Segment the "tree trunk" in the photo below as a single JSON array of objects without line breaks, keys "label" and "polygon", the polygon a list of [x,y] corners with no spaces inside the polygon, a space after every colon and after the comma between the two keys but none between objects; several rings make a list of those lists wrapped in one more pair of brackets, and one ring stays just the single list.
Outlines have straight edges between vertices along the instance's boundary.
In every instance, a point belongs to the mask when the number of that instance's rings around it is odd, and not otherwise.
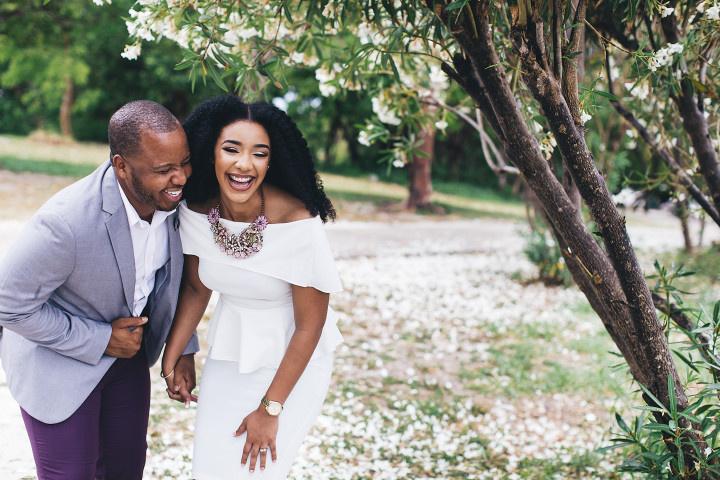
[{"label": "tree trunk", "polygon": [[683,200],[677,202],[677,214],[680,220],[684,243],[685,250],[688,254],[693,252],[693,244],[688,221],[689,217],[688,200]]},{"label": "tree trunk", "polygon": [[407,202],[407,208],[411,210],[424,209],[431,209],[432,185],[431,170],[434,153],[435,135],[435,129],[434,125],[430,125],[422,130],[420,136],[422,143],[419,154],[415,156],[407,167],[409,186],[409,196]]},{"label": "tree trunk", "polygon": [[358,148],[357,133],[353,128],[347,121],[342,122],[341,129],[342,136],[345,140],[348,146],[348,151],[350,159],[350,164],[354,166],[359,166],[361,163],[361,158],[360,153]]},{"label": "tree trunk", "polygon": [[[542,109],[555,136],[567,170],[574,184],[566,183],[567,191],[553,173],[549,164],[543,157],[536,139],[530,132],[509,84],[501,59],[495,50],[493,33],[490,28],[490,5],[487,1],[472,2],[471,14],[462,15],[458,22],[444,9],[439,15],[458,42],[463,54],[455,57],[454,68],[445,65],[444,69],[473,98],[505,144],[506,150],[541,203],[574,279],[600,318],[625,359],[634,378],[665,404],[669,404],[668,378],[674,380],[674,392],[679,410],[686,408],[688,404],[648,287],[625,228],[625,220],[618,211],[586,145],[575,92],[563,92],[563,86],[552,74],[551,65],[558,65],[548,60],[544,41],[543,25],[536,10],[530,11],[531,2],[520,2],[516,8],[529,10],[518,14],[527,21],[521,25],[516,18],[512,30],[512,39],[521,60],[523,79]],[[602,248],[588,230],[573,199],[575,185],[600,230],[606,250]],[[584,2],[580,1],[569,45],[574,45],[584,24]],[[696,432],[689,433],[702,446],[704,441]],[[689,460],[697,453],[684,449]],[[667,423],[667,419],[659,415],[658,420]]]},{"label": "tree trunk", "polygon": [[331,122],[326,138],[324,149],[324,165],[328,167],[332,166],[335,162],[331,152],[338,139],[337,133],[341,126],[341,122],[338,104],[337,100],[335,103],[335,110],[333,114]]},{"label": "tree trunk", "polygon": [[69,75],[66,79],[66,85],[62,100],[59,117],[61,133],[64,137],[73,138],[72,121],[71,117],[72,111],[72,107],[74,103],[74,83]]}]

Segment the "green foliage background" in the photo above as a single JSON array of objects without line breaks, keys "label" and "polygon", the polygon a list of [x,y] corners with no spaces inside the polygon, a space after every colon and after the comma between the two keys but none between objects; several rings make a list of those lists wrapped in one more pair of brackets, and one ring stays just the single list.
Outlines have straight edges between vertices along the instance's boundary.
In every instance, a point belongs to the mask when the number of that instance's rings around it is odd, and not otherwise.
[{"label": "green foliage background", "polygon": [[[142,55],[136,60],[127,60],[119,56],[129,39],[124,20],[134,2],[130,0],[114,0],[112,4],[99,7],[87,0],[48,1],[32,0],[28,1],[5,1],[0,4],[0,133],[25,135],[37,129],[58,131],[60,107],[67,77],[72,78],[75,88],[75,101],[72,108],[73,133],[77,141],[105,142],[107,120],[118,107],[131,99],[148,98],[164,104],[181,119],[203,99],[222,92],[212,81],[198,82],[193,92],[186,72],[174,68],[184,55],[179,46],[166,40],[144,44]],[[362,146],[357,140],[360,128],[372,116],[371,99],[365,91],[351,92],[328,98],[321,96],[313,72],[291,69],[287,74],[287,88],[269,87],[262,94],[266,100],[285,98],[278,102],[298,123],[323,169],[353,175],[372,173],[399,183],[406,183],[405,169],[389,169],[384,153],[391,145]],[[513,184],[501,188],[482,156],[479,138],[472,128],[449,114],[447,131],[437,133],[433,173],[434,181],[464,182],[509,192]],[[622,138],[620,123],[605,100],[600,98],[592,119],[605,129],[588,128],[589,143],[607,170],[612,191],[620,189],[626,177],[646,170],[650,157],[643,149],[627,150],[616,140],[614,150],[607,149],[610,140]],[[593,78],[595,73],[589,71],[586,78]]]}]

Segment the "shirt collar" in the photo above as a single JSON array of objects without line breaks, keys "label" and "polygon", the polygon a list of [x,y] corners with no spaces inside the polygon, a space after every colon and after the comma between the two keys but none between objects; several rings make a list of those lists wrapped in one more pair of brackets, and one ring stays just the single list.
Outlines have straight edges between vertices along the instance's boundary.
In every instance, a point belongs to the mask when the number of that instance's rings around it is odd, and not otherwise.
[{"label": "shirt collar", "polygon": [[[128,220],[130,226],[133,226],[141,222],[145,222],[147,224],[139,215],[128,199],[122,187],[118,181],[118,187]],[[155,210],[152,220],[152,223],[161,223],[176,211],[176,209],[169,211]]]}]

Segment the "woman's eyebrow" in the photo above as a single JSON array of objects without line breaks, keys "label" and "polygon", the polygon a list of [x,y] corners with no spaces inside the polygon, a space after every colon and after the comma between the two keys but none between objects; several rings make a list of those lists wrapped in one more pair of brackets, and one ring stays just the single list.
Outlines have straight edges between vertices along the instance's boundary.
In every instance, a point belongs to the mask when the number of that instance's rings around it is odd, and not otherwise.
[{"label": "woman's eyebrow", "polygon": [[[229,143],[240,146],[242,145],[242,142],[235,140],[229,139],[227,139],[222,142],[224,143]],[[270,149],[269,145],[261,143],[259,143],[254,145],[254,147],[258,148],[259,147]]]}]

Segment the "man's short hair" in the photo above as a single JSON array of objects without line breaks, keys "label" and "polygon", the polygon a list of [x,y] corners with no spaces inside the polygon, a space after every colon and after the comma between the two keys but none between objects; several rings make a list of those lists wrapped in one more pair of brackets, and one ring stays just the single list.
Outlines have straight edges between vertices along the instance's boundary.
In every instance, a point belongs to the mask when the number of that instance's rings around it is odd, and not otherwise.
[{"label": "man's short hair", "polygon": [[111,158],[116,154],[124,156],[131,156],[137,154],[140,150],[141,132],[145,129],[158,133],[168,133],[182,127],[177,118],[166,108],[158,103],[148,100],[137,100],[125,104],[112,115],[108,127],[108,137]]}]

